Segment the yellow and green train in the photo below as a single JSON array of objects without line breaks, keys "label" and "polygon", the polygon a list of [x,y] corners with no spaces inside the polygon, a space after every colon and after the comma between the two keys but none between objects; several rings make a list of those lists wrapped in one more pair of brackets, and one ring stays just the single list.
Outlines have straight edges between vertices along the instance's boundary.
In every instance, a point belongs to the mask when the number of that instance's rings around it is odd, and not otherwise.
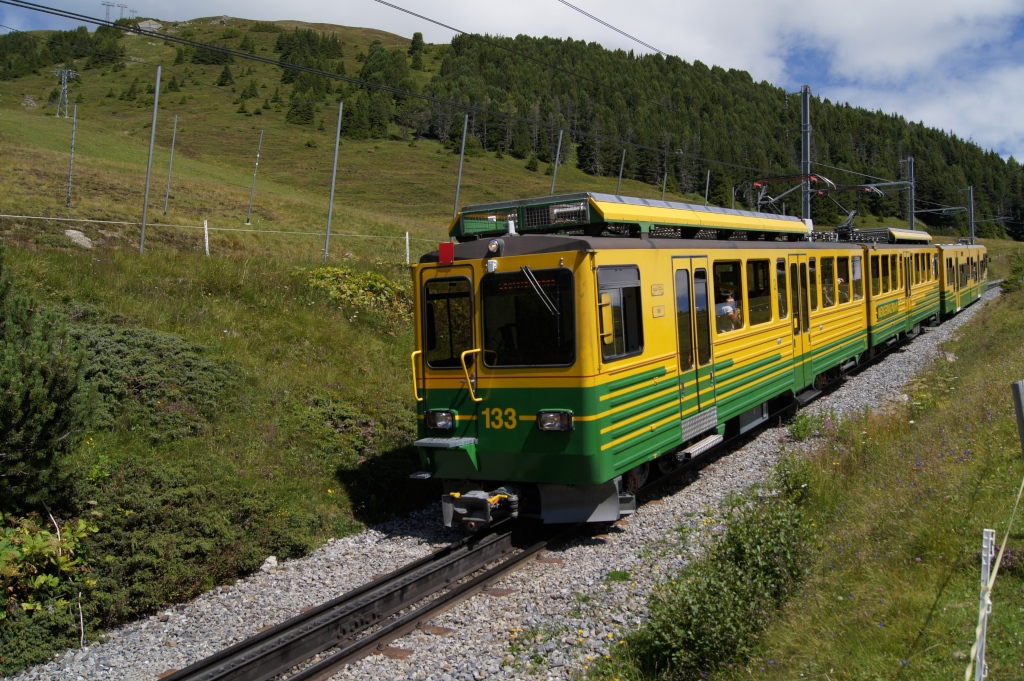
[{"label": "yellow and green train", "polygon": [[423,469],[413,477],[442,480],[444,524],[475,528],[505,516],[533,517],[547,522],[612,521],[635,510],[635,496],[654,466],[663,471],[765,421],[778,407],[816,397],[822,387],[885,347],[961,310],[979,297],[985,285],[987,263],[984,246],[932,246],[926,233],[891,229],[856,234],[856,240],[814,233],[811,225],[797,218],[600,194],[584,193],[467,207],[450,226],[453,241],[424,256],[414,268],[416,340],[411,370],[419,421],[418,449]]}]

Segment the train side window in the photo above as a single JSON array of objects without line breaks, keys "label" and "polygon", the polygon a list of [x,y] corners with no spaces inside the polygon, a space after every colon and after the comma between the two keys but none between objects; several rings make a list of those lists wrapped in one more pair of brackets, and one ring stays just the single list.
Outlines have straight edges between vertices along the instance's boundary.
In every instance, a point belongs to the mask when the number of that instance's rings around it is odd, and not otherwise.
[{"label": "train side window", "polygon": [[839,303],[848,303],[851,299],[851,279],[849,269],[849,257],[841,257],[837,259],[837,268],[839,299]]},{"label": "train side window", "polygon": [[602,358],[606,361],[614,360],[638,354],[643,351],[643,342],[641,292],[639,269],[635,266],[603,267],[598,269],[598,281],[601,328],[601,338]]},{"label": "train side window", "polygon": [[890,256],[891,284],[891,291],[898,291],[902,286],[900,272],[899,257],[894,254]]},{"label": "train side window", "polygon": [[716,326],[718,333],[724,333],[743,328],[744,320],[743,292],[741,262],[737,261],[723,261],[715,262],[713,266]]},{"label": "train side window", "polygon": [[922,280],[921,254],[915,254],[914,259],[914,284],[920,284]]},{"label": "train side window", "polygon": [[954,282],[954,276],[953,261],[951,257],[946,258],[946,286],[952,286]]},{"label": "train side window", "polygon": [[[450,369],[461,368],[461,356],[463,352],[473,348],[472,337],[473,320],[472,315],[471,284],[467,277],[430,279],[424,285],[424,301],[425,305],[424,326],[424,345],[427,363],[431,368]],[[472,355],[467,358],[467,364],[471,364],[473,359]]]},{"label": "train side window", "polygon": [[776,272],[777,282],[777,288],[779,311],[779,315],[780,319],[785,319],[788,315],[787,301],[788,301],[786,264],[784,259],[778,259]]},{"label": "train side window", "polygon": [[884,255],[881,258],[881,278],[882,294],[890,292],[889,271],[889,257]]},{"label": "train side window", "polygon": [[872,295],[877,296],[880,294],[880,271],[879,256],[873,255],[870,259],[871,277]]},{"label": "train side window", "polygon": [[830,307],[836,305],[835,276],[835,269],[834,258],[830,257],[823,257],[821,260],[821,271],[822,307]]},{"label": "train side window", "polygon": [[809,273],[810,305],[811,311],[817,311],[818,307],[818,295],[817,272],[816,258],[810,258],[808,267]]},{"label": "train side window", "polygon": [[686,269],[680,269],[675,272],[676,306],[679,351],[678,353],[680,370],[685,371],[693,368],[693,358],[692,319],[690,303],[690,295],[689,274]]},{"label": "train side window", "polygon": [[748,316],[750,325],[752,326],[768,322],[772,320],[771,299],[770,260],[754,260],[746,262]]},{"label": "train side window", "polygon": [[699,268],[694,271],[694,300],[695,300],[697,355],[698,366],[706,366],[711,360],[710,313],[707,274],[705,269]]},{"label": "train side window", "polygon": [[859,255],[852,258],[852,270],[851,275],[853,294],[854,300],[862,300],[864,295],[863,284],[862,259]]},{"label": "train side window", "polygon": [[972,258],[971,262],[972,266],[972,280],[976,282],[978,279],[978,262],[976,258]]}]

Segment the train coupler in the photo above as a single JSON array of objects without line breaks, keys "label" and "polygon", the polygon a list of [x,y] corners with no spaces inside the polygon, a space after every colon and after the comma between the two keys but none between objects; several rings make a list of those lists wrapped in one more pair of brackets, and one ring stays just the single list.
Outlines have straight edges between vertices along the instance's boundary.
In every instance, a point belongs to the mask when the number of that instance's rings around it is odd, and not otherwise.
[{"label": "train coupler", "polygon": [[514,488],[500,487],[492,491],[475,489],[462,492],[454,491],[442,495],[442,508],[444,523],[447,527],[461,525],[471,532],[475,531],[498,520],[518,517],[519,507],[519,497]]}]

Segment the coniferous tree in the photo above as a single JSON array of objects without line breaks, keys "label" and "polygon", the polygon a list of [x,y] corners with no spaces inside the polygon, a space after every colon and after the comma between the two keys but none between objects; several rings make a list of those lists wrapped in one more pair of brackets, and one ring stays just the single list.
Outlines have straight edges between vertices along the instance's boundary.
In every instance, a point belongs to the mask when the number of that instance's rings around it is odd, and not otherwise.
[{"label": "coniferous tree", "polygon": [[5,243],[0,239],[0,512],[23,512],[61,503],[67,491],[60,488],[62,458],[78,444],[91,413],[95,392],[84,378],[84,355],[69,334],[66,321],[61,315],[41,309],[36,302],[18,290],[6,264]]},{"label": "coniferous tree", "polygon": [[225,65],[225,66],[219,77],[217,82],[217,86],[228,86],[234,84],[234,79],[231,71],[229,66]]}]

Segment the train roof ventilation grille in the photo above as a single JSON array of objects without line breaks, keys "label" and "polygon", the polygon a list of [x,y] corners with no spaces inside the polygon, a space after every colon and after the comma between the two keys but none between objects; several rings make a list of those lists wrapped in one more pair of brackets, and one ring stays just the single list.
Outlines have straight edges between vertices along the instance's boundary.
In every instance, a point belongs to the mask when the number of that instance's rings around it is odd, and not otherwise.
[{"label": "train roof ventilation grille", "polygon": [[588,205],[586,201],[580,201],[569,203],[557,204],[545,206],[525,206],[524,211],[524,229],[567,224],[576,224],[589,221]]}]

